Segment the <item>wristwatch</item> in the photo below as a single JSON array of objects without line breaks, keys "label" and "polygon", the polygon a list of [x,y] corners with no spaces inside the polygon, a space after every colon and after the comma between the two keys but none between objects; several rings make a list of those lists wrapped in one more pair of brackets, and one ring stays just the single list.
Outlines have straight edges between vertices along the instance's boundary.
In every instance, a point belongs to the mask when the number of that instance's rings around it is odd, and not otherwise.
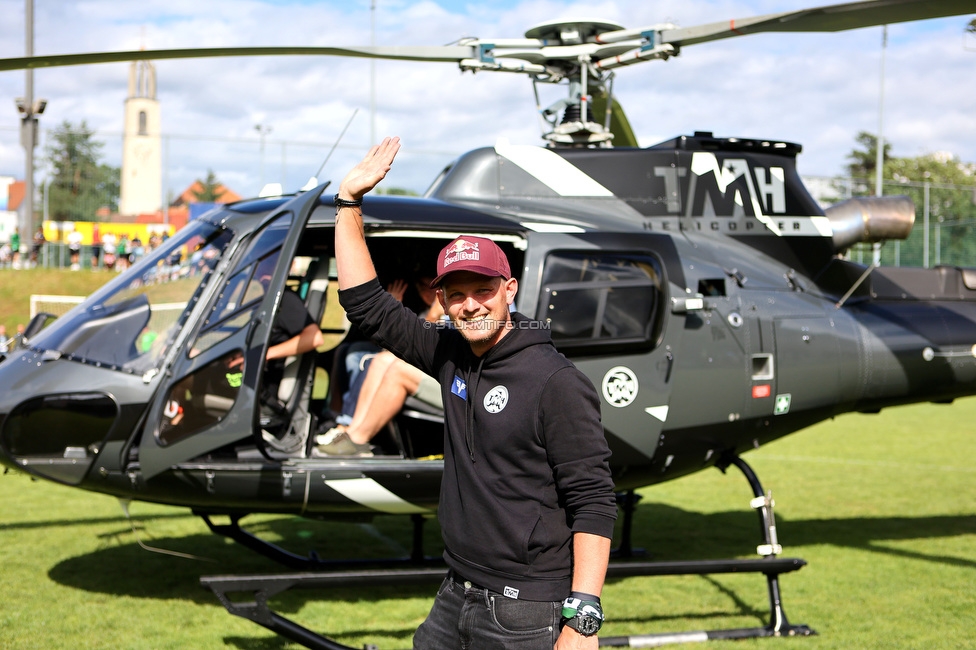
[{"label": "wristwatch", "polygon": [[598,633],[604,621],[604,615],[598,598],[592,600],[571,596],[563,601],[562,615],[565,625],[575,630],[583,636],[589,637]]}]

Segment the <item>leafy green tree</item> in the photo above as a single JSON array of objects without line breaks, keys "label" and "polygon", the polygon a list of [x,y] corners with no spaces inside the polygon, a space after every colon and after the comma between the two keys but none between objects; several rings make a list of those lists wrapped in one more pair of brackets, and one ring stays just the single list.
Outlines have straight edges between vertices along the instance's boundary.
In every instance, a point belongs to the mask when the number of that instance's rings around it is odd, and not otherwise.
[{"label": "leafy green tree", "polygon": [[[847,171],[851,177],[861,179],[869,179],[874,177],[877,161],[877,149],[878,139],[876,135],[862,130],[857,135],[855,140],[860,148],[855,148],[848,154],[847,158],[850,162],[847,166]],[[884,162],[890,159],[891,143],[885,142],[883,154]]]},{"label": "leafy green tree", "polygon": [[45,161],[51,170],[51,181],[48,188],[47,205],[51,219],[65,221],[98,221],[98,209],[107,208],[111,213],[117,210],[120,191],[120,169],[100,163],[102,143],[93,139],[94,131],[88,127],[84,120],[76,127],[66,120],[51,132],[45,150]]},{"label": "leafy green tree", "polygon": [[884,178],[891,179],[885,186],[885,194],[905,194],[912,198],[916,207],[916,221],[911,237],[905,243],[910,253],[916,247],[921,258],[924,244],[924,216],[927,203],[930,228],[929,245],[929,264],[936,263],[973,266],[976,257],[976,165],[963,163],[950,154],[940,153],[907,158],[893,158],[885,165]]},{"label": "leafy green tree", "polygon": [[[909,238],[895,246],[894,242],[887,242],[882,249],[882,264],[895,264],[895,249],[898,248],[898,264],[920,267],[927,258],[930,266],[938,263],[973,267],[976,259],[976,164],[962,162],[952,155],[944,152],[913,157],[892,157],[889,150],[890,144],[886,142],[883,175],[883,194],[888,195],[908,195],[916,206],[916,220]],[[856,138],[857,146],[848,156],[848,169],[854,182],[846,187],[854,196],[869,196],[875,193],[874,177],[877,140],[873,134],[861,131]],[[928,213],[928,255],[925,254],[926,236],[924,221],[927,206]]]},{"label": "leafy green tree", "polygon": [[379,194],[395,195],[400,196],[418,196],[417,192],[404,188],[396,187],[382,188],[378,187],[373,191]]},{"label": "leafy green tree", "polygon": [[206,177],[204,180],[197,179],[201,186],[199,190],[195,189],[190,192],[198,202],[203,203],[215,203],[219,201],[224,192],[224,187],[216,177],[215,173],[212,169],[208,169]]}]

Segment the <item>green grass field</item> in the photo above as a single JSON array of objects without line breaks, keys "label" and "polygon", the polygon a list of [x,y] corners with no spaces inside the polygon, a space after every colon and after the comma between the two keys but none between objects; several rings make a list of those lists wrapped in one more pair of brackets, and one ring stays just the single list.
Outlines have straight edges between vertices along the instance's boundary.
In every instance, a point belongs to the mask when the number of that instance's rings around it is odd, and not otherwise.
[{"label": "green grass field", "polygon": [[[709,647],[762,648],[974,648],[969,622],[976,614],[976,466],[973,462],[976,397],[948,406],[923,405],[891,409],[876,416],[851,414],[788,437],[746,456],[776,500],[778,529],[785,556],[805,558],[810,565],[781,579],[785,610],[791,622],[807,624],[819,633],[816,637],[711,643]],[[254,624],[226,613],[213,594],[198,584],[201,575],[279,572],[281,568],[210,533],[188,510],[138,503],[131,504],[135,532],[114,499],[39,481],[17,472],[0,475],[0,648],[206,648],[275,649],[296,647]],[[634,543],[659,560],[754,556],[759,529],[746,482],[733,467],[726,476],[714,469],[645,490],[635,521]],[[603,595],[609,620],[604,633],[611,636],[765,625],[769,610],[764,579],[756,575],[700,577],[634,578],[609,582]],[[347,645],[375,644],[382,650],[409,647],[412,633],[430,608],[433,586],[407,588],[347,588],[330,592],[296,590],[273,599],[274,610]],[[303,554],[312,547],[327,557],[377,557],[405,553],[412,533],[405,518],[381,517],[368,524],[321,523],[289,517],[257,516],[245,520],[249,529]],[[0,269],[0,321],[10,330],[28,318],[28,293],[87,295],[115,275],[107,272]],[[438,527],[432,523],[426,529],[427,552],[439,553]],[[203,559],[153,553],[140,547],[140,542]]]},{"label": "green grass field", "polygon": [[[778,529],[785,556],[803,557],[810,565],[781,579],[784,607],[791,622],[811,626],[817,637],[710,643],[709,647],[807,650],[865,648],[971,648],[976,607],[976,443],[976,397],[948,406],[924,405],[891,409],[875,416],[850,414],[790,436],[745,456],[776,499]],[[132,503],[135,534],[114,499],[35,480],[17,472],[0,475],[0,603],[0,648],[198,648],[279,649],[296,647],[253,623],[229,615],[198,579],[203,575],[276,572],[280,568],[214,535],[185,509]],[[734,467],[726,476],[714,469],[645,490],[635,521],[634,542],[657,560],[753,556],[759,538],[756,514],[747,507],[752,492]],[[765,580],[752,574],[736,576],[632,578],[609,582],[604,592],[608,636],[766,625],[768,608]],[[376,644],[382,650],[410,647],[411,634],[427,613],[435,587],[347,588],[331,591],[295,590],[272,599],[275,611],[351,647]],[[409,544],[410,528],[405,518],[382,517],[369,524],[320,523],[289,517],[259,516],[247,528],[302,553],[313,547],[331,557],[375,556],[400,552]],[[193,559],[149,552],[137,542],[203,558]],[[437,526],[427,525],[428,552],[437,552]]]},{"label": "green grass field", "polygon": [[83,296],[88,295],[116,276],[113,272],[101,270],[93,271],[87,269],[74,272],[65,270],[36,268],[19,270],[7,269],[0,269],[0,324],[5,325],[9,336],[16,331],[16,325],[21,323],[26,325],[30,317],[30,302],[29,298],[31,294]]}]

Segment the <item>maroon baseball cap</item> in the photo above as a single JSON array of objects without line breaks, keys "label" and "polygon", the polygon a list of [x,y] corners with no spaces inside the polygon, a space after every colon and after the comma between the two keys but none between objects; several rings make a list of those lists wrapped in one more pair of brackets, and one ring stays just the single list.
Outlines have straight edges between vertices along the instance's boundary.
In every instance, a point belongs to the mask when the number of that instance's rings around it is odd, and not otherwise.
[{"label": "maroon baseball cap", "polygon": [[493,277],[512,278],[509,263],[505,254],[498,245],[488,238],[472,236],[460,236],[442,249],[438,256],[436,271],[438,276],[431,282],[431,288],[437,288],[448,274],[457,271],[467,271],[482,275]]}]

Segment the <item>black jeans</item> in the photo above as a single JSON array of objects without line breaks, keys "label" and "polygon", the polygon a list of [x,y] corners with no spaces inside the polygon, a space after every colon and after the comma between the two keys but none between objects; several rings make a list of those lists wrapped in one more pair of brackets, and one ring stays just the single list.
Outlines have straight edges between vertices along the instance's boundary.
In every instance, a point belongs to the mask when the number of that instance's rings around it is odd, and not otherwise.
[{"label": "black jeans", "polygon": [[413,648],[419,650],[552,650],[560,632],[561,602],[544,602],[512,599],[449,575],[442,583],[433,606],[427,618],[414,635]]}]

